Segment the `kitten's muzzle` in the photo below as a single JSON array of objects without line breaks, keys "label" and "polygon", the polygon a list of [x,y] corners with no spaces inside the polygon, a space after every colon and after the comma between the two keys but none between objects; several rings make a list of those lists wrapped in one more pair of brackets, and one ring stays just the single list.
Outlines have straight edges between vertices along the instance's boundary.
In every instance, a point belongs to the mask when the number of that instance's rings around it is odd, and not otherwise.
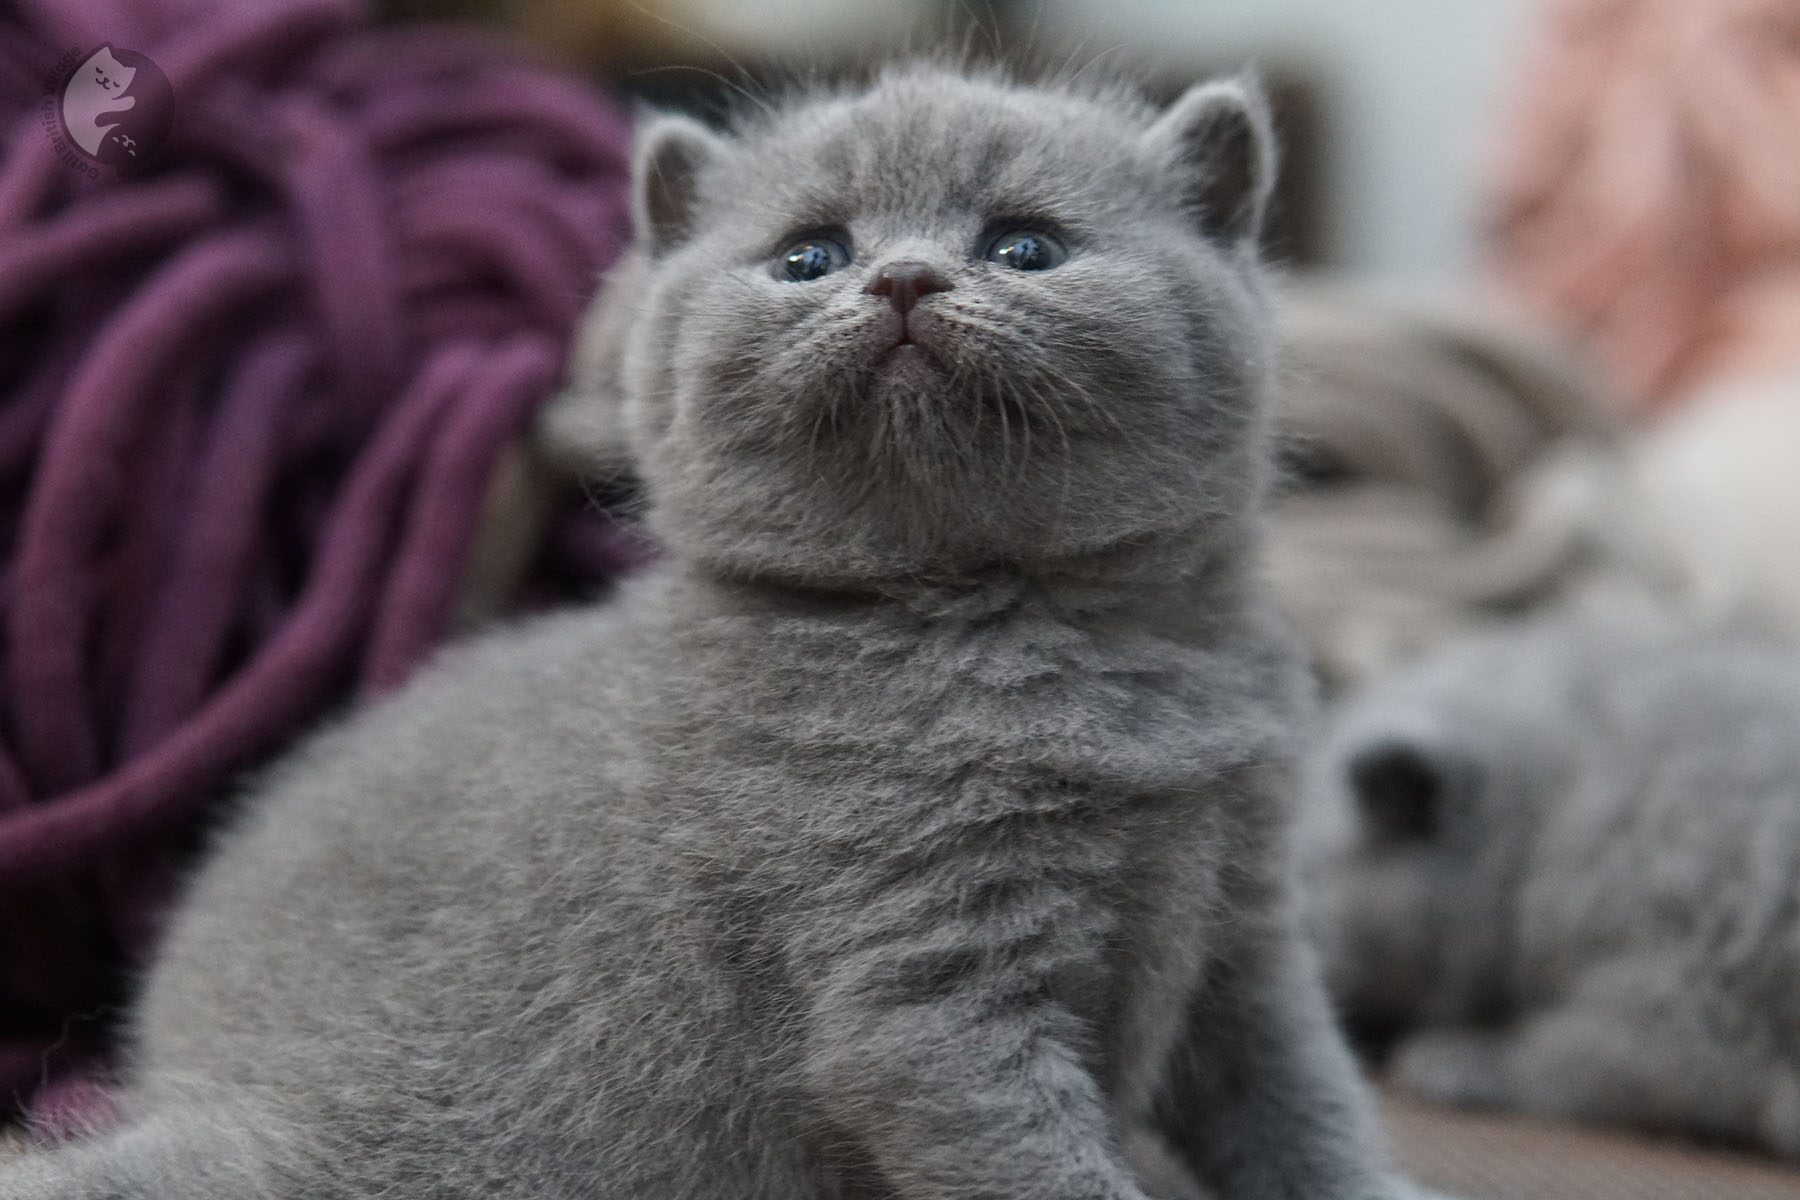
[{"label": "kitten's muzzle", "polygon": [[937,341],[930,329],[920,327],[937,324],[928,319],[934,314],[918,312],[912,314],[892,310],[878,312],[871,328],[872,339],[869,348],[877,365],[889,368],[905,363],[936,368],[942,366],[937,353]]}]

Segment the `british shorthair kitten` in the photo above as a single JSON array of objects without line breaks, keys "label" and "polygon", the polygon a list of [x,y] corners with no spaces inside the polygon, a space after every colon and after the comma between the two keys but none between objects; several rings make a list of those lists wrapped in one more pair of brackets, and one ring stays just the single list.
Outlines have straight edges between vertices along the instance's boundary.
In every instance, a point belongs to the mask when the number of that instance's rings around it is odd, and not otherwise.
[{"label": "british shorthair kitten", "polygon": [[1160,114],[1120,91],[1018,84],[915,65],[749,119],[727,136],[675,117],[648,126],[637,157],[638,256],[603,308],[577,399],[637,464],[667,557],[603,606],[527,624],[450,653],[398,696],[317,739],[259,785],[195,882],[140,999],[120,1126],[0,1170],[6,1200],[445,1200],[1142,1199],[1122,1146],[1148,1127],[1222,1200],[1386,1200],[1399,1196],[1290,907],[1287,825],[1304,675],[1257,584],[1255,558],[1269,473],[1271,322],[1255,244],[1273,169],[1268,117],[1252,87],[1202,84]]},{"label": "british shorthair kitten", "polygon": [[1711,635],[1543,622],[1452,647],[1379,680],[1345,700],[1317,757],[1305,829],[1318,928],[1333,986],[1353,1023],[1398,1034],[1392,1068],[1399,1083],[1436,1100],[1703,1135],[1800,1158],[1800,674],[1794,649]]}]

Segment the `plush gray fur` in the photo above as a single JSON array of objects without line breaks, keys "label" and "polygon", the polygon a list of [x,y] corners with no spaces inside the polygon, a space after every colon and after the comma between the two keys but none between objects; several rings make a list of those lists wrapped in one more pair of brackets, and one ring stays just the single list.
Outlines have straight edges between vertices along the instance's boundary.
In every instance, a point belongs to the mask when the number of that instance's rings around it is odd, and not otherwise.
[{"label": "plush gray fur", "polygon": [[1351,1018],[1404,1029],[1393,1064],[1400,1083],[1438,1099],[1697,1133],[1800,1156],[1800,658],[1791,649],[1691,635],[1550,624],[1518,630],[1442,653],[1347,698],[1313,769],[1305,853],[1319,871],[1314,908],[1332,984]]},{"label": "plush gray fur", "polygon": [[[1291,912],[1286,828],[1302,676],[1253,579],[1268,458],[1269,316],[1253,242],[1271,171],[1267,117],[1254,91],[1231,82],[1198,87],[1161,115],[1120,96],[1021,87],[918,66],[889,72],[868,90],[813,98],[724,136],[672,117],[648,129],[638,158],[640,246],[584,355],[590,425],[636,459],[670,557],[601,608],[526,626],[450,655],[395,699],[316,740],[262,786],[196,882],[141,1000],[123,1129],[0,1171],[5,1200],[337,1200],[341,1198],[1139,1200],[1121,1146],[1146,1125],[1225,1200],[1375,1200],[1397,1196]],[[993,227],[1052,222],[1070,257],[1051,271],[1018,271],[981,257]],[[844,230],[855,261],[805,284],[775,277],[782,246],[823,225]],[[869,288],[907,265],[938,274],[905,320],[922,352],[894,352],[901,309]]]}]

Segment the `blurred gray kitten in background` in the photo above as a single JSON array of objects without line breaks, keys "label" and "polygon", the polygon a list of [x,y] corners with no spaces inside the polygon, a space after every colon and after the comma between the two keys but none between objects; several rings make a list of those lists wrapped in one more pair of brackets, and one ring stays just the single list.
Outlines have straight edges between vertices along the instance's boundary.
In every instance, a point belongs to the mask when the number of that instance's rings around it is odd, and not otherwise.
[{"label": "blurred gray kitten in background", "polygon": [[451,1198],[1142,1200],[1121,1146],[1147,1127],[1224,1200],[1385,1200],[1398,1195],[1290,904],[1289,814],[1304,675],[1256,583],[1255,555],[1270,464],[1267,382],[1274,351],[1256,239],[1273,169],[1267,114],[1253,87],[1199,85],[1160,114],[1121,92],[1026,86],[916,66],[750,119],[730,136],[670,117],[643,132],[636,171],[640,248],[595,319],[570,420],[636,461],[667,557],[603,607],[536,622],[451,654],[393,700],[318,739],[264,783],[197,879],[141,997],[121,1127],[0,1168],[6,1200],[441,1200]]},{"label": "blurred gray kitten in background", "polygon": [[1704,636],[1548,623],[1466,643],[1384,677],[1341,702],[1310,775],[1302,844],[1328,979],[1352,1026],[1399,1033],[1391,1066],[1399,1083],[1430,1098],[1702,1135],[1800,1156],[1800,656],[1792,648]]}]

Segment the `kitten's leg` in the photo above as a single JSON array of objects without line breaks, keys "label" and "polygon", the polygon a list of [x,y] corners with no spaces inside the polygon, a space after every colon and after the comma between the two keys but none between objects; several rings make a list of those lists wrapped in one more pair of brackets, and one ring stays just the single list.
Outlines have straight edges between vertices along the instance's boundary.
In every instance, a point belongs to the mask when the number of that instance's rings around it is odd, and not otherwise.
[{"label": "kitten's leg", "polygon": [[1033,863],[1007,866],[1022,877],[990,884],[991,903],[974,913],[954,871],[912,871],[906,883],[856,897],[862,926],[847,934],[841,916],[819,930],[824,943],[805,952],[811,1004],[805,1076],[819,1110],[846,1132],[898,1196],[916,1200],[979,1196],[984,1200],[1146,1200],[1124,1162],[1121,1131],[1094,1075],[1093,1033],[1061,997],[1098,997],[1109,924],[1089,898],[1045,882],[1078,869]]},{"label": "kitten's leg", "polygon": [[1522,1098],[1512,1080],[1511,1060],[1516,1051],[1518,1032],[1495,1029],[1432,1026],[1406,1036],[1394,1050],[1389,1070],[1394,1081],[1419,1097],[1459,1107],[1486,1108],[1520,1107]]},{"label": "kitten's leg", "polygon": [[899,1196],[918,1199],[977,1195],[987,1200],[1146,1200],[1123,1161],[1118,1132],[1097,1085],[1079,1053],[1080,1033],[1067,1013],[1004,992],[989,998],[972,996],[915,1007],[832,1012],[809,1072],[820,1104],[852,1134]]},{"label": "kitten's leg", "polygon": [[1177,1152],[1226,1200],[1382,1200],[1418,1194],[1390,1170],[1362,1079],[1334,1023],[1312,958],[1289,931],[1272,923],[1241,930],[1237,944],[1215,961],[1194,1004],[1188,1029],[1175,1055],[1154,1117]]},{"label": "kitten's leg", "polygon": [[1393,1068],[1396,1080],[1412,1092],[1447,1103],[1520,1109],[1553,1116],[1754,1141],[1780,1154],[1800,1154],[1800,1080],[1781,1054],[1767,1047],[1729,1044],[1698,1009],[1696,993],[1674,998],[1643,993],[1614,1003],[1591,991],[1580,1002],[1536,1016],[1515,1029],[1496,1032],[1433,1028],[1410,1037],[1397,1049]]}]

